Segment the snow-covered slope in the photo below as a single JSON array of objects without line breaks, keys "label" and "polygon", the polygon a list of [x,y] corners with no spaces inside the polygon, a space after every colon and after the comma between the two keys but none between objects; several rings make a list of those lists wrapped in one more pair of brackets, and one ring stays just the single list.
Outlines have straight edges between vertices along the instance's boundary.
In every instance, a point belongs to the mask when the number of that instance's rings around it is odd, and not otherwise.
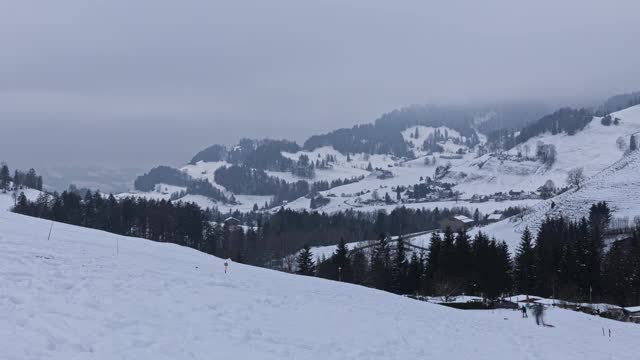
[{"label": "snow-covered slope", "polygon": [[640,214],[640,151],[634,151],[595,175],[587,179],[580,189],[571,189],[553,198],[534,204],[521,218],[509,219],[479,229],[507,242],[513,250],[516,247],[522,232],[526,227],[535,232],[546,217],[555,217],[562,216],[574,220],[578,220],[583,217],[588,217],[590,207],[595,203],[602,201],[606,202],[612,211],[612,217],[621,219],[626,218],[632,223]]},{"label": "snow-covered slope", "polygon": [[[607,320],[570,311],[554,310],[548,312],[547,319],[555,328],[538,328],[531,319],[523,319],[514,311],[463,311],[412,300],[371,289],[313,278],[297,276],[231,263],[228,275],[223,273],[223,260],[185,248],[60,224],[54,224],[51,240],[46,240],[51,222],[0,211],[0,336],[2,340],[1,359],[276,359],[562,359],[636,359],[640,349],[640,326]],[[612,338],[602,337],[602,328],[611,329]]]},{"label": "snow-covered slope", "polygon": [[[410,144],[416,157],[426,156],[427,152],[423,151],[422,148],[424,142],[438,130],[441,134],[446,134],[448,140],[439,142],[445,150],[445,153],[455,153],[461,148],[466,150],[466,146],[454,144],[451,138],[458,138],[464,140],[465,138],[461,136],[459,132],[444,126],[438,127],[416,126],[408,128],[401,133],[405,141]],[[417,137],[413,136],[417,134]]]},{"label": "snow-covered slope", "polygon": [[481,157],[453,167],[451,174],[447,179],[458,184],[457,189],[467,194],[489,194],[501,191],[518,190],[533,191],[544,184],[546,180],[551,180],[558,186],[564,186],[568,171],[575,168],[582,167],[586,176],[592,176],[611,165],[623,156],[624,150],[619,148],[617,142],[620,137],[628,144],[631,135],[640,132],[640,106],[634,106],[612,114],[612,117],[621,119],[619,125],[602,125],[600,119],[596,117],[582,130],[573,135],[561,133],[555,135],[545,134],[533,138],[509,151],[508,155],[515,157],[519,149],[525,156],[525,148],[529,149],[528,154],[530,158],[534,157],[538,141],[555,146],[557,152],[556,161],[550,168],[538,161],[519,161],[501,158],[492,153]]},{"label": "snow-covered slope", "polygon": [[614,218],[627,218],[631,220],[640,215],[640,160],[640,151],[634,151],[609,167],[587,180],[581,188],[576,190],[572,189],[552,199],[540,203],[531,209],[516,226],[521,231],[526,225],[535,230],[545,217],[564,216],[576,220],[588,216],[590,207],[596,202],[605,201],[612,211]]},{"label": "snow-covered slope", "polygon": [[[13,196],[14,191],[9,191],[5,193],[0,191],[0,211],[10,210],[14,207],[15,203]],[[34,189],[25,188],[15,192],[16,197],[20,195],[23,192],[27,198],[31,201],[35,201],[42,192]]]},{"label": "snow-covered slope", "polygon": [[[473,211],[477,208],[484,213],[503,210],[512,206],[549,206],[541,203],[535,191],[550,179],[558,187],[564,187],[568,171],[575,168],[583,168],[587,177],[594,176],[622,158],[626,150],[621,142],[629,143],[630,135],[640,133],[640,106],[634,106],[612,114],[613,118],[619,119],[619,124],[603,125],[600,118],[595,118],[583,129],[572,135],[564,133],[539,135],[503,153],[495,152],[477,156],[487,150],[484,146],[485,137],[478,134],[480,145],[469,149],[465,144],[465,140],[457,131],[444,127],[412,126],[401,132],[403,139],[410,144],[417,158],[409,160],[382,154],[342,154],[331,147],[320,147],[311,151],[281,152],[282,156],[295,161],[305,154],[311,162],[326,160],[322,167],[315,168],[315,176],[311,179],[299,177],[289,172],[266,171],[269,175],[293,183],[303,180],[311,184],[318,181],[331,181],[363,177],[362,180],[319,192],[324,199],[320,202],[314,201],[317,211],[331,212],[350,209],[363,211],[390,210],[398,206],[425,208],[465,206]],[[261,209],[265,203],[271,203],[272,196],[250,196],[234,194],[240,205],[229,205],[216,202],[201,196],[186,196],[181,200],[195,202],[204,207],[217,207],[222,211],[232,210],[249,211],[256,203]],[[436,169],[449,163],[451,167],[447,174],[441,170],[441,183],[455,184],[452,191],[433,195],[438,190],[430,189],[432,195],[428,198],[415,199],[410,196],[411,186],[436,178]],[[182,171],[195,178],[206,179],[229,196],[233,194],[213,180],[218,167],[231,165],[224,161],[213,162],[201,162],[183,167]],[[554,146],[557,153],[555,163],[549,166],[536,159],[536,147],[539,142]],[[286,207],[298,210],[311,210],[311,198],[316,193],[289,201]],[[437,143],[436,149],[442,146],[443,152],[431,153],[421,147],[429,137]],[[168,194],[153,192],[134,195],[168,199]],[[492,196],[489,202],[478,203],[486,199],[471,198],[475,194]],[[398,186],[403,189],[397,201],[395,190]],[[511,192],[526,191],[521,194],[501,195]],[[384,202],[386,193],[390,195],[390,201]],[[461,201],[453,203],[456,198]]]}]

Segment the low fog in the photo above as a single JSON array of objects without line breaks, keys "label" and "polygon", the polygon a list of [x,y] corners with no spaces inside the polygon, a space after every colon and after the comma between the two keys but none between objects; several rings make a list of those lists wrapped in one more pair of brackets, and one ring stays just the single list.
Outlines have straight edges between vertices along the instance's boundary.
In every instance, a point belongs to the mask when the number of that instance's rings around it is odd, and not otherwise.
[{"label": "low fog", "polygon": [[590,104],[611,95],[640,89],[640,49],[637,45],[640,15],[640,2],[633,0],[610,2],[576,0],[523,2],[507,0],[433,2],[429,1],[167,1],[149,0],[127,1],[20,1],[0,2],[0,120],[1,126],[0,159],[20,167],[57,165],[142,166],[185,163],[197,150],[214,143],[232,144],[242,137],[277,137],[302,141],[312,134],[375,120],[382,113],[410,104],[450,104],[531,100],[562,104]]}]

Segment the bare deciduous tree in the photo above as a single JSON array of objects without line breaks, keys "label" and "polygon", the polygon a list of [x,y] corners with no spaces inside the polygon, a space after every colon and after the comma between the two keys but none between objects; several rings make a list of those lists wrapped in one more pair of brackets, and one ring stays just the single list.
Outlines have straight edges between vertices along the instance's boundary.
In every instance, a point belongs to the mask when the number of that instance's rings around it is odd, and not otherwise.
[{"label": "bare deciduous tree", "polygon": [[567,184],[570,186],[574,186],[578,189],[580,189],[586,178],[583,172],[583,168],[581,166],[580,168],[576,168],[572,169],[568,172],[567,180]]}]

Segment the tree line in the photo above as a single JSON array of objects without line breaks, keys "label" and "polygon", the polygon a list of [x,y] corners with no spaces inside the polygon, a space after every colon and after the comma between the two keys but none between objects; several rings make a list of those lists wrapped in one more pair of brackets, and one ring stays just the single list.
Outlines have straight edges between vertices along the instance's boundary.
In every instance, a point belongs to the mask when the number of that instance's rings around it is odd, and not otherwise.
[{"label": "tree line", "polygon": [[515,255],[515,283],[517,291],[523,293],[534,293],[541,296],[558,298],[575,301],[583,301],[606,302],[621,305],[640,304],[640,233],[637,229],[629,239],[614,242],[608,252],[604,242],[604,236],[611,220],[610,210],[604,201],[592,205],[588,216],[574,222],[563,217],[546,219],[541,225],[534,240],[530,231],[526,228]]},{"label": "tree line", "polygon": [[[223,166],[217,169],[214,174],[214,178],[216,183],[237,194],[256,195],[274,195],[272,200],[270,206],[276,206],[281,204],[285,201],[291,201],[307,195],[311,192],[323,191],[362,180],[364,177],[354,177],[350,179],[337,179],[330,182],[326,181],[319,181],[311,183],[305,180],[300,180],[291,183],[277,177],[271,176],[263,170],[241,165],[234,165],[230,166]],[[308,157],[305,163],[308,164]]]},{"label": "tree line", "polygon": [[[298,271],[304,274],[351,282],[398,293],[449,296],[463,293],[491,298],[515,292],[576,301],[608,302],[623,305],[640,303],[640,230],[636,230],[630,239],[614,243],[607,253],[603,238],[611,220],[610,210],[605,202],[592,205],[588,217],[572,222],[562,217],[545,219],[535,235],[526,228],[512,259],[505,244],[478,232],[472,239],[463,229],[455,233],[447,228],[442,235],[432,234],[427,251],[411,249],[403,239],[391,245],[387,237],[437,228],[442,220],[458,214],[470,215],[469,209],[409,209],[401,207],[389,212],[365,213],[351,210],[330,214],[282,209],[274,214],[253,212],[244,214],[224,214],[214,209],[203,211],[196,204],[129,197],[119,199],[89,191],[83,196],[71,191],[49,194],[43,193],[32,202],[22,192],[13,210],[18,213],[125,235],[186,246],[217,256],[255,265],[284,269],[283,259],[301,249],[304,256],[298,258]],[[328,259],[314,259],[309,246],[335,245],[335,239],[341,239],[337,251]],[[349,252],[344,239],[353,242],[379,238],[369,250]],[[231,215],[237,215],[249,226],[240,226],[225,220]]]},{"label": "tree line", "polygon": [[12,177],[8,165],[3,163],[0,167],[0,190],[5,193],[12,188],[18,189],[24,187],[39,190],[43,190],[43,180],[42,176],[37,175],[36,171],[32,168],[25,172],[16,169]]},{"label": "tree line", "polygon": [[584,109],[580,109],[562,108],[551,114],[545,116],[533,123],[524,127],[516,137],[516,143],[523,143],[531,138],[549,131],[553,135],[564,132],[572,135],[581,130],[593,119],[593,114],[590,110]]},{"label": "tree line", "polygon": [[433,233],[427,251],[415,250],[407,251],[406,241],[399,239],[395,245],[390,244],[386,235],[382,234],[372,248],[364,250],[349,249],[343,238],[330,258],[314,258],[310,247],[305,246],[297,257],[297,273],[355,283],[401,294],[440,296],[444,297],[463,294],[482,296],[491,299],[514,293],[529,294],[578,302],[603,302],[626,306],[640,304],[640,229],[636,229],[629,239],[614,243],[607,253],[604,244],[604,235],[611,218],[610,211],[606,203],[600,202],[591,207],[589,216],[573,222],[562,217],[545,219],[535,236],[528,228],[523,231],[521,241],[512,259],[505,243],[497,241],[480,232],[471,239],[463,229],[454,234],[449,228],[441,235]]},{"label": "tree line", "polygon": [[323,278],[350,282],[400,294],[411,294],[449,296],[464,294],[474,294],[492,298],[508,292],[512,287],[512,279],[511,275],[512,263],[506,243],[497,241],[480,232],[471,238],[464,229],[454,232],[448,227],[441,236],[437,231],[431,235],[428,251],[420,250],[408,246],[407,240],[400,238],[392,243],[386,234],[382,234],[372,247],[350,251],[342,238],[333,255],[327,259],[317,259],[315,264],[310,247],[305,247],[299,254],[297,260],[297,273],[304,275],[316,275]]},{"label": "tree line", "polygon": [[[304,211],[300,212],[282,208],[274,214],[258,212],[238,213],[222,213],[216,209],[200,210],[197,205],[189,203],[131,197],[120,198],[95,192],[87,191],[84,196],[75,191],[65,191],[61,193],[42,194],[33,202],[22,193],[19,197],[14,212],[70,224],[103,230],[118,234],[183,245],[214,255],[260,266],[282,267],[282,260],[285,256],[296,252],[306,244],[313,246],[332,245],[337,239],[344,238],[356,241],[375,238],[378,233],[400,234],[437,228],[441,220],[460,214],[470,214],[470,210],[463,208],[426,210],[418,209],[397,208],[389,213],[382,211],[375,214],[350,210],[330,214]],[[248,226],[225,226],[225,220],[231,216]]]},{"label": "tree line", "polygon": [[148,172],[136,178],[134,182],[134,188],[139,191],[153,191],[159,183],[176,186],[185,187],[184,192],[180,192],[181,197],[187,194],[202,195],[214,200],[226,203],[235,203],[235,200],[227,197],[222,191],[215,187],[205,179],[197,179],[193,178],[186,173],[177,169],[167,166],[159,166],[152,169]]}]

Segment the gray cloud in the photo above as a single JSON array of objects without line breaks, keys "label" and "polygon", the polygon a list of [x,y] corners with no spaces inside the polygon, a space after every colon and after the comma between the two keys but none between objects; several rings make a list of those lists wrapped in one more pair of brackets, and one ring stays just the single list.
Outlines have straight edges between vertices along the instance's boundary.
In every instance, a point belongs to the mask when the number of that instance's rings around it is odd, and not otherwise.
[{"label": "gray cloud", "polygon": [[608,2],[578,0],[523,2],[510,0],[466,1],[295,1],[175,1],[153,0],[123,1],[19,1],[0,3],[0,120],[3,132],[22,136],[2,136],[0,159],[35,166],[66,163],[147,166],[159,163],[180,164],[196,151],[214,142],[233,143],[240,137],[287,137],[301,140],[314,133],[373,120],[383,112],[413,103],[451,103],[534,98],[557,102],[596,98],[640,88],[640,50],[636,47],[640,4],[634,0]]}]

